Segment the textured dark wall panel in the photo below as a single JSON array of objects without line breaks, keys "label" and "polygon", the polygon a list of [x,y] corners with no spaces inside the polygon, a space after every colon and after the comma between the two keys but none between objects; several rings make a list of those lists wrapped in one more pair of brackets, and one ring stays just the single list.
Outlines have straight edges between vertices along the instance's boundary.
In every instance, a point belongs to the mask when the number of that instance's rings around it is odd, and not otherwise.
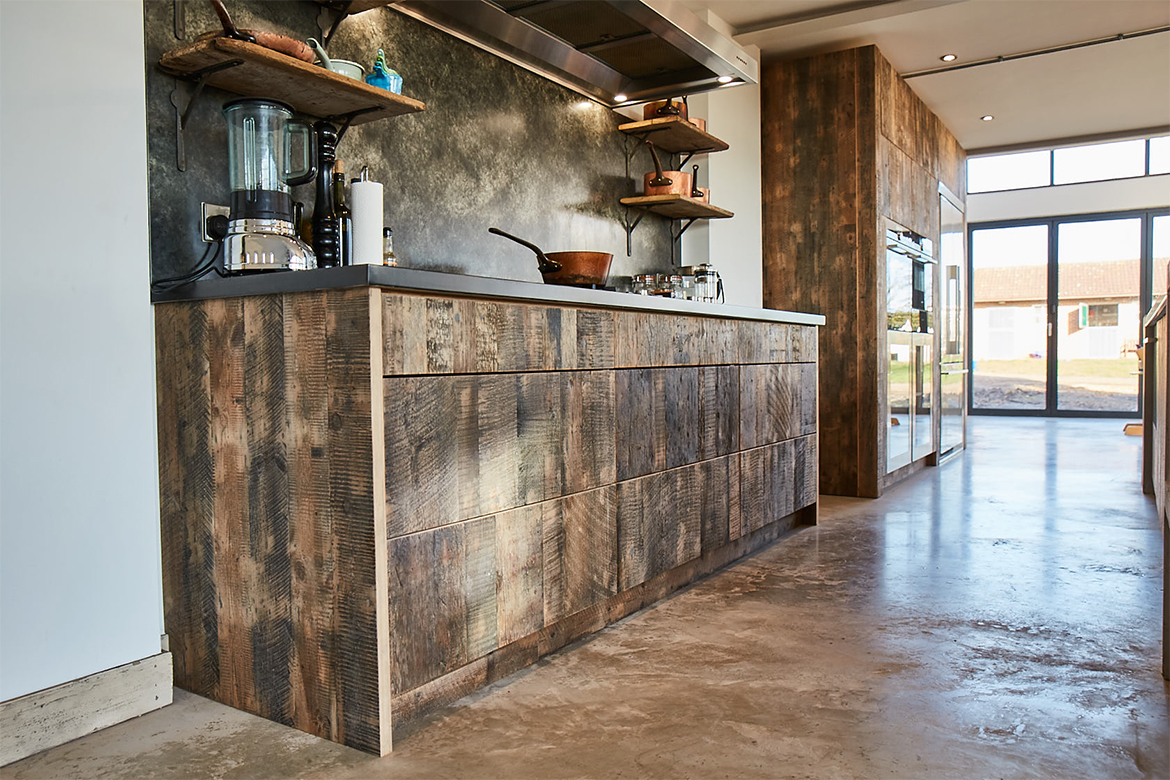
[{"label": "textured dark wall panel", "polygon": [[[370,63],[380,46],[405,80],[404,93],[427,103],[425,113],[371,123],[351,129],[338,149],[349,178],[367,163],[373,179],[386,183],[385,223],[395,228],[396,250],[404,264],[416,267],[524,280],[540,281],[532,253],[486,232],[491,225],[533,240],[547,251],[582,249],[614,252],[613,275],[667,270],[671,266],[668,222],[649,216],[634,233],[633,257],[626,258],[619,198],[635,193],[634,181],[626,177],[622,135],[614,131],[622,117],[544,79],[390,9],[383,8],[345,19],[329,48],[330,56]],[[199,202],[228,203],[226,128],[219,110],[234,95],[207,89],[190,120],[186,136],[187,172],[178,171],[175,162],[175,111],[169,98],[177,82],[156,69],[160,54],[183,43],[175,38],[171,1],[147,0],[145,7],[150,190],[153,269],[156,279],[192,268],[205,247],[199,239]],[[238,26],[271,30],[300,38],[320,36],[315,20],[322,7],[306,0],[279,2],[229,2],[228,6]],[[187,2],[187,40],[219,25],[208,4]],[[650,167],[648,155],[639,153],[631,173],[638,177]],[[293,195],[311,208],[313,187],[297,187]]]}]

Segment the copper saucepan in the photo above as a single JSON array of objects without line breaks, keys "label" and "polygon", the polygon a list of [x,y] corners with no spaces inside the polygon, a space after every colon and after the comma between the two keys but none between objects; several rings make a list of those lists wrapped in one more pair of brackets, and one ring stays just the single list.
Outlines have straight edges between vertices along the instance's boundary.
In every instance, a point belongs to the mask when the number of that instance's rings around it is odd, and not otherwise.
[{"label": "copper saucepan", "polygon": [[692,192],[692,173],[680,171],[664,171],[654,146],[650,141],[646,141],[654,161],[655,170],[644,175],[644,194],[648,196],[661,195],[681,195],[690,196]]},{"label": "copper saucepan", "polygon": [[511,240],[533,251],[537,255],[538,264],[544,283],[577,286],[605,286],[613,257],[612,253],[589,251],[566,251],[545,253],[536,245],[493,227],[489,227],[489,232]]}]

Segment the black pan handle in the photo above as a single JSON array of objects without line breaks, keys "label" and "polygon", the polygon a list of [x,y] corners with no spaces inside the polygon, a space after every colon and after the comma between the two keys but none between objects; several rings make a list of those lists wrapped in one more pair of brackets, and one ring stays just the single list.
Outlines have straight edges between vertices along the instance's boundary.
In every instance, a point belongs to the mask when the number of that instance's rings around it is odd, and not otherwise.
[{"label": "black pan handle", "polygon": [[665,105],[658,107],[656,113],[660,116],[681,116],[682,110],[672,102],[674,98],[670,97]]},{"label": "black pan handle", "polygon": [[697,182],[699,169],[699,165],[696,164],[692,166],[692,190],[690,194],[692,198],[702,198],[703,194],[699,188]]},{"label": "black pan handle", "polygon": [[645,142],[649,147],[654,163],[657,176],[648,183],[652,186],[670,186],[673,181],[665,176],[662,166],[653,143],[648,140]]},{"label": "black pan handle", "polygon": [[244,33],[237,28],[232,20],[226,8],[221,0],[209,0],[212,6],[220,20],[224,30],[224,36],[248,42],[255,43],[256,41],[255,37],[248,33]]},{"label": "black pan handle", "polygon": [[511,240],[527,248],[535,253],[537,257],[539,271],[543,274],[561,270],[561,264],[550,260],[540,248],[529,242],[494,227],[489,227],[488,232]]}]

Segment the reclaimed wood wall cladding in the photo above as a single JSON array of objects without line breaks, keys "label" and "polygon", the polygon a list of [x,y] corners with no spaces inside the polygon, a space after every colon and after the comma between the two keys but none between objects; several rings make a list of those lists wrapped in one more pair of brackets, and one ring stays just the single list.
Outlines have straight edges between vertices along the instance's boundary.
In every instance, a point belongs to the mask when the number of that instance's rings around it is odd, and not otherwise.
[{"label": "reclaimed wood wall cladding", "polygon": [[405,294],[362,288],[158,305],[156,313],[165,608],[178,686],[350,746],[381,754],[424,713],[642,607],[801,523],[816,522],[817,333],[809,326]]},{"label": "reclaimed wood wall cladding", "polygon": [[381,425],[373,420],[370,366],[380,344],[370,342],[371,314],[377,299],[363,289],[163,304],[156,307],[162,540],[165,622],[175,660],[175,683],[190,691],[332,740],[377,753],[389,751],[390,724],[380,713],[389,685],[379,671],[388,661],[380,640],[388,626],[376,538],[385,538],[381,477]]},{"label": "reclaimed wood wall cladding", "polygon": [[877,149],[874,60],[865,48],[791,61],[765,63],[762,75],[764,198],[764,303],[771,308],[807,311],[827,315],[818,344],[821,397],[834,399],[821,409],[819,429],[823,451],[821,481],[825,492],[850,495],[877,495],[876,446],[867,432],[876,431],[878,274],[876,263],[877,191]]},{"label": "reclaimed wood wall cladding", "polygon": [[881,492],[885,461],[885,429],[880,416],[885,385],[885,227],[887,218],[938,242],[940,181],[961,198],[965,196],[965,155],[958,142],[873,46],[793,60],[766,62],[762,71],[764,203],[764,303],[771,308],[816,312],[827,318],[819,334],[820,393],[825,402],[819,424],[821,487],[825,493],[877,497]]}]

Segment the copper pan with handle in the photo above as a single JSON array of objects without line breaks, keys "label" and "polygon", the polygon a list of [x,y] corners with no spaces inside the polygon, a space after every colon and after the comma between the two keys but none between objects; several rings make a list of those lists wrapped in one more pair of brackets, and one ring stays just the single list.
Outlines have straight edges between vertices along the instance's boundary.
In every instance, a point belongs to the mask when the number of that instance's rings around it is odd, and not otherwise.
[{"label": "copper pan with handle", "polygon": [[539,268],[544,283],[575,286],[605,286],[613,257],[612,253],[589,251],[562,251],[545,253],[536,245],[491,226],[489,232],[520,244],[536,254]]}]

